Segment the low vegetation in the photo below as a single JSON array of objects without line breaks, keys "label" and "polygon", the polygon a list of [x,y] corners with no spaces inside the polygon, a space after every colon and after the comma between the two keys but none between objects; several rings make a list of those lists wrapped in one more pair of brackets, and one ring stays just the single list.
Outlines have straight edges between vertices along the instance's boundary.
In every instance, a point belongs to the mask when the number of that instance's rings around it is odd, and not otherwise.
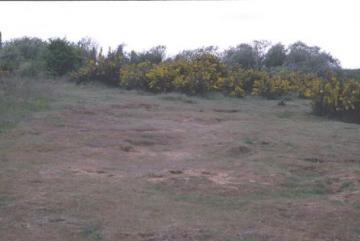
[{"label": "low vegetation", "polygon": [[[317,118],[310,114],[309,99],[292,98],[283,106],[278,106],[279,101],[249,96],[245,98],[225,97],[216,93],[205,98],[178,93],[152,94],[148,92],[128,91],[104,86],[97,83],[77,86],[66,81],[41,82],[21,79],[5,82],[14,97],[8,103],[24,98],[22,103],[32,103],[28,111],[39,110],[14,127],[0,134],[0,240],[45,241],[49,240],[84,241],[98,240],[107,241],[240,241],[273,241],[277,240],[298,241],[310,240],[325,241],[358,241],[360,236],[360,148],[359,125]],[[39,89],[28,90],[37,84]],[[20,105],[15,109],[22,110],[24,106]],[[39,99],[41,93],[44,99]]]},{"label": "low vegetation", "polygon": [[31,112],[38,111],[46,110],[48,108],[52,93],[52,83],[48,81],[28,79],[28,78],[14,78],[0,78],[0,133],[5,131],[14,126]]}]

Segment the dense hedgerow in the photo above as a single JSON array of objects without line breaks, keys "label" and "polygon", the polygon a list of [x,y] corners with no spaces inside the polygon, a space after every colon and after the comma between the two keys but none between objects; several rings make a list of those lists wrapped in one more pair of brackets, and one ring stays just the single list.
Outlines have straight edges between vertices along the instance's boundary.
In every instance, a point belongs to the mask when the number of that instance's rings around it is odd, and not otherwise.
[{"label": "dense hedgerow", "polygon": [[96,44],[89,39],[84,39],[77,43],[58,38],[45,41],[35,38],[26,37],[5,42],[0,50],[0,78],[13,75],[28,76],[37,76],[42,73],[58,76],[67,76],[72,80],[78,83],[93,81],[97,81],[110,85],[130,89],[138,89],[156,93],[173,92],[179,92],[191,95],[206,95],[210,92],[220,92],[227,96],[240,97],[248,95],[262,96],[271,99],[280,98],[290,94],[305,98],[312,99],[312,107],[314,114],[335,117],[360,122],[360,71],[342,70],[337,60],[316,46],[308,46],[301,42],[294,43],[287,48],[279,43],[270,47],[266,41],[256,41],[252,44],[242,44],[219,53],[214,47],[210,47],[188,51],[184,51],[172,58],[165,59],[165,46],[158,46],[143,52],[132,51],[128,53],[123,50],[123,44],[114,50],[109,50],[107,54],[103,54],[102,50],[98,51]]}]

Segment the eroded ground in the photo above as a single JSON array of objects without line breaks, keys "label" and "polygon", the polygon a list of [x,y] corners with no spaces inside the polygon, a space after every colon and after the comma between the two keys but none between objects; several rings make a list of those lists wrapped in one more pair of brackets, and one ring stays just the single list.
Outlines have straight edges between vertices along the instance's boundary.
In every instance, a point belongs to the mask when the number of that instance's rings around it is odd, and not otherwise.
[{"label": "eroded ground", "polygon": [[289,101],[286,106],[278,106],[277,102],[257,99],[208,99],[191,98],[178,95],[145,95],[111,89],[83,88],[71,86],[48,111],[34,114],[15,128],[0,135],[0,240],[13,241],[102,240],[147,241],[244,240],[267,241],[303,241],[307,240],[330,241],[360,241],[360,125],[327,120],[311,116],[308,102],[301,100]]}]

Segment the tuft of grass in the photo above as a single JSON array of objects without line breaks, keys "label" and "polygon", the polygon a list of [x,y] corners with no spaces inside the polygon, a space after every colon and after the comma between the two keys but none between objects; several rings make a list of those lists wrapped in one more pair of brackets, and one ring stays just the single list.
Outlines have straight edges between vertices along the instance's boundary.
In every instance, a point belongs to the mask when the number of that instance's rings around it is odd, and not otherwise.
[{"label": "tuft of grass", "polygon": [[245,138],[244,141],[245,144],[252,145],[256,143],[255,141],[249,138]]},{"label": "tuft of grass", "polygon": [[96,225],[86,225],[82,230],[81,234],[86,238],[92,240],[98,241],[103,240],[103,236],[98,226]]},{"label": "tuft of grass", "polygon": [[219,195],[208,195],[196,193],[192,193],[188,194],[184,194],[176,195],[174,198],[175,201],[179,201],[192,203],[199,204],[216,208],[225,209],[239,209],[252,202],[248,199],[250,198],[243,199],[239,197],[227,197]]},{"label": "tuft of grass", "polygon": [[354,186],[354,184],[350,181],[346,181],[342,183],[340,187],[340,191],[342,191],[351,190]]},{"label": "tuft of grass", "polygon": [[48,99],[44,98],[45,97],[42,97],[38,98],[33,102],[34,108],[35,106],[34,110],[37,111],[41,111],[45,110],[49,108],[49,103]]},{"label": "tuft of grass", "polygon": [[355,208],[360,210],[360,201],[356,202],[351,205]]},{"label": "tuft of grass", "polygon": [[329,189],[327,184],[324,181],[320,180],[312,181],[314,180],[309,180],[293,177],[289,178],[288,182],[284,183],[280,192],[280,195],[287,198],[305,198],[314,196],[325,195],[329,193]]},{"label": "tuft of grass", "polygon": [[285,111],[282,112],[277,114],[276,114],[278,118],[285,119],[291,118],[294,114],[293,112]]},{"label": "tuft of grass", "polygon": [[17,125],[13,122],[5,120],[1,121],[0,122],[0,134],[3,133],[4,133],[8,130],[16,126]]},{"label": "tuft of grass", "polygon": [[7,206],[12,200],[7,196],[0,196],[0,208],[3,207]]}]

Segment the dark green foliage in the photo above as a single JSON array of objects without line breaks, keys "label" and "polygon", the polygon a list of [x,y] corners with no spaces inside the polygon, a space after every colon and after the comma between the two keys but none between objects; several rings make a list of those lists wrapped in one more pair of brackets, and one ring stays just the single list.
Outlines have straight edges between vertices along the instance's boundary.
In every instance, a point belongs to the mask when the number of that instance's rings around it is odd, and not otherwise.
[{"label": "dark green foliage", "polygon": [[284,46],[280,43],[277,44],[272,46],[268,51],[265,56],[264,63],[266,67],[275,67],[283,65],[285,61],[286,57],[286,50]]},{"label": "dark green foliage", "polygon": [[56,39],[49,39],[48,51],[46,57],[46,63],[47,69],[52,75],[57,76],[62,76],[66,74],[79,68],[82,62],[82,58],[80,50],[74,45],[65,39],[56,38]]},{"label": "dark green foliage", "polygon": [[70,74],[70,78],[78,83],[92,81],[98,81],[108,85],[118,85],[119,81],[119,77],[120,71],[123,65],[128,62],[128,61],[123,50],[123,45],[119,45],[117,49],[113,51],[110,48],[107,56],[102,55],[102,49],[97,57],[94,47],[92,50],[85,52],[87,57],[84,58],[84,49],[83,52],[83,58],[87,62],[81,68],[76,71],[74,71]]},{"label": "dark green foliage", "polygon": [[174,58],[174,60],[187,60],[189,61],[195,58],[204,54],[208,54],[219,57],[219,53],[217,51],[217,47],[213,46],[207,46],[209,47],[200,48],[192,50],[184,50],[176,55]]},{"label": "dark green foliage", "polygon": [[224,62],[228,64],[235,64],[239,65],[244,68],[253,68],[256,66],[257,62],[257,57],[256,53],[254,49],[251,45],[247,44],[241,44],[234,48],[230,48],[229,50],[225,51]]},{"label": "dark green foliage", "polygon": [[98,45],[95,41],[90,38],[82,38],[77,44],[77,46],[80,50],[82,57],[82,61],[83,63],[87,63],[89,61],[96,61],[98,54]]},{"label": "dark green foliage", "polygon": [[360,69],[343,69],[343,71],[342,71],[344,76],[348,78],[360,79]]},{"label": "dark green foliage", "polygon": [[98,60],[97,67],[97,80],[106,84],[113,85],[117,85],[119,81],[119,75],[122,65],[126,63],[127,61],[125,54],[123,50],[124,45],[119,45],[116,50],[112,51],[110,48],[107,56],[100,55]]},{"label": "dark green foliage", "polygon": [[130,63],[134,63],[137,64],[143,62],[149,62],[154,64],[158,64],[164,60],[165,56],[166,47],[162,45],[151,48],[150,50],[140,53],[133,51],[129,54],[129,59]]},{"label": "dark green foliage", "polygon": [[44,57],[46,53],[46,49],[47,43],[37,38],[22,37],[24,38],[16,39],[4,43],[3,47],[0,51],[0,70],[7,71],[13,74],[17,74],[21,76],[27,76],[32,77],[36,76],[45,71],[45,62]]},{"label": "dark green foliage", "polygon": [[323,75],[330,70],[335,70],[340,68],[339,61],[333,57],[329,54],[321,51],[320,47],[314,46],[308,46],[302,42],[297,42],[289,46],[289,52],[286,58],[285,64],[287,68],[308,72],[315,73]]}]

